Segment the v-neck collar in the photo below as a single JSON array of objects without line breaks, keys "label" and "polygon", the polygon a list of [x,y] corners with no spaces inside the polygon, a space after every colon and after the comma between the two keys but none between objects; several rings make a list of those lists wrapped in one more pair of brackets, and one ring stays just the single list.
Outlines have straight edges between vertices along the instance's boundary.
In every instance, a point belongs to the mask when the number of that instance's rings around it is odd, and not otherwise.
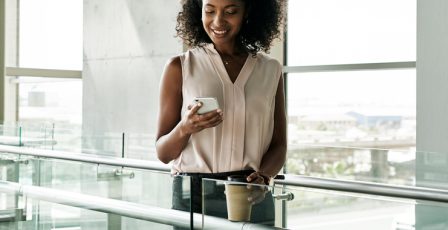
[{"label": "v-neck collar", "polygon": [[245,85],[249,78],[252,72],[256,62],[257,58],[253,56],[249,53],[244,64],[239,73],[235,81],[236,82],[232,82],[223,62],[219,54],[212,43],[211,43],[204,46],[205,47],[210,58],[222,81],[228,84],[241,87]]}]

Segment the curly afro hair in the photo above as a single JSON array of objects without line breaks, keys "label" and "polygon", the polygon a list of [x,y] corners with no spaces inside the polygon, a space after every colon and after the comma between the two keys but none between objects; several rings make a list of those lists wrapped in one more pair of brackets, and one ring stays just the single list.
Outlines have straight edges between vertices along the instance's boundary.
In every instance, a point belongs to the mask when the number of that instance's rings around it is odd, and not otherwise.
[{"label": "curly afro hair", "polygon": [[[240,0],[246,4],[246,8],[248,11],[247,21],[242,26],[237,38],[237,40],[246,51],[254,55],[260,51],[268,52],[270,48],[272,41],[280,36],[280,28],[283,24],[285,3],[285,0]],[[202,16],[202,0],[182,0],[182,8],[177,17],[177,22],[176,29],[178,37],[182,38],[185,44],[191,47],[203,46],[205,44],[212,42],[203,27],[201,18]]]}]

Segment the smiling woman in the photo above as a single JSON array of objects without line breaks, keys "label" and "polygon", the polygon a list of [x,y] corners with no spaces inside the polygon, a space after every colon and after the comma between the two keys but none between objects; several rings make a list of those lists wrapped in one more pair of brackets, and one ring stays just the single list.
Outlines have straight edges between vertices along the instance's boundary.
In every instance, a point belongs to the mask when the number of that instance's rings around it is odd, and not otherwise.
[{"label": "smiling woman", "polygon": [[[170,59],[165,67],[161,81],[158,125],[156,147],[159,159],[165,163],[173,161],[172,174],[177,175],[189,175],[192,179],[191,200],[185,200],[181,190],[182,178],[178,177],[174,180],[173,193],[173,208],[181,210],[190,210],[190,201],[194,212],[202,212],[202,178],[225,179],[231,175],[242,175],[248,183],[266,184],[279,172],[285,162],[286,148],[286,122],[282,73],[282,65],[262,52],[269,50],[273,40],[278,37],[283,18],[283,0],[183,0],[182,11],[178,14],[176,32],[190,48],[187,52]],[[271,194],[254,193],[247,198],[254,206],[251,221],[270,225],[274,225],[274,208]],[[220,108],[204,114],[199,114],[200,103],[190,104],[197,97],[212,97],[217,99]],[[227,213],[219,204],[213,207],[203,204],[209,214],[227,218]],[[224,185],[214,185],[213,191],[218,191],[216,199],[223,198]]]},{"label": "smiling woman", "polygon": [[[228,10],[238,10],[241,14],[241,10],[248,10],[244,14],[244,22],[241,26],[241,31],[238,35],[237,39],[250,53],[254,54],[259,51],[269,51],[272,41],[280,36],[280,29],[283,22],[284,16],[285,1],[257,0],[235,0],[233,1],[213,1],[217,5],[223,5],[226,3],[232,5],[241,6],[245,9],[230,9]],[[202,25],[202,18],[203,14],[202,7],[206,1],[209,5],[211,1],[196,0],[183,0],[183,9],[179,14],[177,20],[178,23],[176,29],[178,36],[181,37],[186,44],[191,47],[200,46],[212,42]]]}]

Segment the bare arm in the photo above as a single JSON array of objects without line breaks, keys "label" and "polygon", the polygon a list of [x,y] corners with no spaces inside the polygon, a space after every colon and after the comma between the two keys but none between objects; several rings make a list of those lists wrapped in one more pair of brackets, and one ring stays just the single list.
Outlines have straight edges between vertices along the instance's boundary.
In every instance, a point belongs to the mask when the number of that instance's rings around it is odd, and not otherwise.
[{"label": "bare arm", "polygon": [[182,132],[179,122],[181,119],[182,97],[182,71],[180,57],[176,57],[169,60],[165,67],[160,84],[159,107],[158,126],[156,136],[156,148],[159,160],[165,163],[167,163],[178,156],[188,141],[189,136]]},{"label": "bare arm", "polygon": [[261,164],[259,172],[255,172],[248,177],[248,181],[256,183],[267,183],[257,176],[260,175],[268,177],[272,177],[276,175],[284,165],[286,158],[287,143],[286,128],[286,122],[285,103],[284,90],[283,77],[280,78],[275,98],[274,125],[273,135],[268,151],[264,155]]},{"label": "bare arm", "polygon": [[201,104],[196,104],[191,107],[183,117],[181,113],[183,100],[182,95],[182,70],[180,57],[174,57],[168,61],[163,72],[160,87],[159,108],[158,125],[156,135],[156,149],[159,160],[167,164],[172,160],[177,158],[188,143],[191,134],[198,132],[206,128],[214,127],[222,122],[222,111],[220,110],[210,112],[199,116],[196,112],[200,108]]}]

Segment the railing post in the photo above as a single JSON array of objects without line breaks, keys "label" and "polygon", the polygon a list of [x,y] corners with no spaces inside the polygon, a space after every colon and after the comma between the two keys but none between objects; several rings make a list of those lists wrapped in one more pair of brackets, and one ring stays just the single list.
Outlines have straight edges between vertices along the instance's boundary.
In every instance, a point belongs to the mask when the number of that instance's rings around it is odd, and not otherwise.
[{"label": "railing post", "polygon": [[2,123],[5,119],[5,90],[6,60],[5,62],[6,54],[6,49],[5,40],[6,34],[5,30],[6,24],[6,5],[5,0],[1,0],[0,3],[0,123]]}]

